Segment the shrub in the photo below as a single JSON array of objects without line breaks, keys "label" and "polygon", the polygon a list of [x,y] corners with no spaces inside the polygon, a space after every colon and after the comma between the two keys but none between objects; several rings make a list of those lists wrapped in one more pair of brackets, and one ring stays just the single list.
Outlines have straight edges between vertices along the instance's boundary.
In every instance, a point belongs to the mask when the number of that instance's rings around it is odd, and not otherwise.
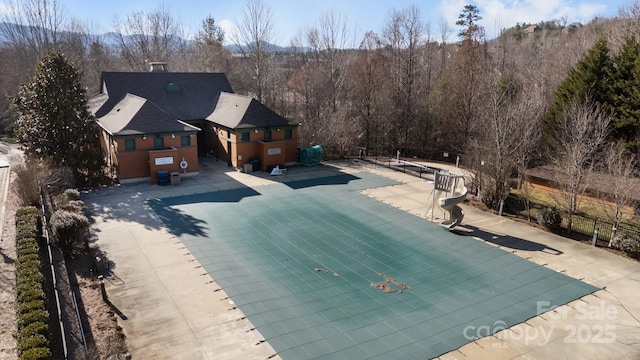
[{"label": "shrub", "polygon": [[34,247],[32,246],[39,247],[36,240],[33,236],[31,237],[26,237],[20,238],[17,242],[17,250],[28,247]]},{"label": "shrub", "polygon": [[625,252],[631,254],[640,254],[640,239],[636,238],[626,235],[616,235],[611,242],[611,246]]},{"label": "shrub", "polygon": [[69,202],[70,201],[74,201],[79,200],[80,196],[80,192],[76,189],[66,189],[63,194],[65,195]]},{"label": "shrub", "polygon": [[41,299],[37,299],[39,300],[33,300],[28,302],[22,303],[18,305],[18,314],[20,315],[25,314],[34,310],[43,309],[45,308],[45,304],[43,300]]},{"label": "shrub", "polygon": [[19,258],[18,261],[19,262],[17,266],[18,266],[21,264],[26,264],[30,262],[39,262],[40,260],[40,255],[36,253],[37,254],[27,254]]},{"label": "shrub", "polygon": [[526,209],[525,202],[525,200],[517,196],[509,196],[505,198],[504,206],[504,210],[507,212],[511,213],[516,214]]},{"label": "shrub", "polygon": [[21,315],[18,319],[19,328],[22,329],[30,324],[39,322],[43,323],[47,323],[49,320],[49,315],[47,311],[43,309],[36,309]]},{"label": "shrub", "polygon": [[546,207],[539,211],[537,215],[537,219],[538,223],[542,225],[548,229],[552,231],[558,231],[561,226],[562,218],[559,212],[554,208]]},{"label": "shrub", "polygon": [[49,333],[49,324],[42,322],[33,322],[22,328],[19,333],[19,338],[25,338],[37,335],[39,334],[49,338],[50,334]]},{"label": "shrub", "polygon": [[23,242],[17,246],[17,253],[18,257],[20,257],[31,254],[39,254],[39,247],[35,239],[31,238],[25,238],[29,240],[30,241],[27,241]]},{"label": "shrub", "polygon": [[49,342],[45,336],[41,334],[37,334],[35,335],[20,339],[17,344],[17,349],[19,354],[23,353],[27,350],[34,348],[45,348],[49,346]]},{"label": "shrub", "polygon": [[18,295],[35,290],[41,290],[42,288],[41,284],[34,282],[23,282],[25,283],[21,283],[16,287],[16,291]]},{"label": "shrub", "polygon": [[29,276],[27,275],[36,272],[41,272],[41,263],[38,259],[38,261],[32,261],[20,263],[16,266],[16,272],[19,276],[22,275]]},{"label": "shrub", "polygon": [[25,242],[21,239],[30,238],[34,238],[34,237],[36,230],[34,226],[35,225],[27,224],[19,224],[16,228],[16,238],[19,244],[23,244]]},{"label": "shrub", "polygon": [[31,301],[45,299],[45,295],[40,286],[36,289],[37,288],[27,288],[22,291],[18,292],[17,297],[17,302],[20,303],[30,302]]},{"label": "shrub", "polygon": [[22,243],[22,239],[27,238],[39,238],[41,234],[41,226],[39,213],[36,211],[35,215],[30,214],[20,217],[16,214],[16,239],[18,242],[18,244]]},{"label": "shrub", "polygon": [[21,275],[16,277],[16,284],[18,288],[23,285],[27,285],[32,287],[36,284],[42,284],[44,280],[44,275],[40,272],[32,271],[26,272],[25,271],[18,273]]},{"label": "shrub", "polygon": [[59,206],[59,209],[79,214],[83,214],[84,210],[84,202],[79,200],[73,200],[75,201],[70,201],[67,203],[63,204]]},{"label": "shrub", "polygon": [[51,360],[52,356],[50,349],[47,347],[39,347],[37,348],[33,348],[26,350],[19,356],[19,360]]},{"label": "shrub", "polygon": [[495,193],[491,192],[484,192],[481,199],[482,203],[488,208],[493,210],[497,210],[499,205],[499,200]]},{"label": "shrub", "polygon": [[39,213],[36,207],[32,206],[26,206],[19,208],[16,212],[16,221],[18,221],[21,219],[30,217],[34,217],[39,215]]},{"label": "shrub", "polygon": [[54,237],[57,244],[65,254],[71,254],[77,244],[83,244],[87,242],[89,237],[89,231],[90,223],[86,216],[68,211],[58,210],[54,212],[51,218],[51,226]]}]

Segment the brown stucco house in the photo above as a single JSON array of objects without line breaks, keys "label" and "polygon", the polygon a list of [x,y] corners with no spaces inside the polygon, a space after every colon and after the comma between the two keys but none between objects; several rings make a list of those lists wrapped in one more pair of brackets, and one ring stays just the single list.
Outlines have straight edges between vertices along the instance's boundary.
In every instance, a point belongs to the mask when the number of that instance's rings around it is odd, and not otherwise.
[{"label": "brown stucco house", "polygon": [[90,107],[100,127],[102,145],[114,177],[121,181],[149,179],[156,184],[158,171],[178,172],[183,176],[193,176],[199,172],[198,158],[215,157],[233,167],[248,169],[246,164],[257,165],[256,170],[266,171],[275,165],[286,166],[297,162],[298,125],[277,114],[253,98],[234,94],[225,73],[198,73],[168,72],[165,64],[152,63],[152,72],[102,72],[100,95],[90,100]]}]

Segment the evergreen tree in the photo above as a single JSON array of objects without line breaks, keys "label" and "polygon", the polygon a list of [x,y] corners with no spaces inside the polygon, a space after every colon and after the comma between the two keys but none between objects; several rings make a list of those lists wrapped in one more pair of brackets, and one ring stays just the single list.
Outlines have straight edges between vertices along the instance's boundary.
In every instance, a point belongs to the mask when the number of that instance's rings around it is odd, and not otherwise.
[{"label": "evergreen tree", "polygon": [[469,4],[465,5],[456,22],[456,25],[460,26],[463,28],[459,31],[458,35],[462,40],[463,42],[470,41],[478,41],[484,38],[484,28],[478,25],[477,22],[483,18],[479,14],[479,9],[473,5]]},{"label": "evergreen tree", "polygon": [[596,43],[589,51],[583,59],[577,63],[556,91],[554,102],[544,120],[544,132],[545,140],[550,147],[555,148],[557,130],[559,119],[564,110],[568,105],[577,100],[583,100],[587,98],[599,106],[605,111],[609,111],[611,104],[611,95],[609,89],[609,85],[611,82],[611,70],[613,66],[613,62],[609,54],[609,50],[605,39],[600,39]]},{"label": "evergreen tree", "polygon": [[619,55],[614,58],[615,65],[612,70],[612,80],[610,84],[610,89],[613,113],[612,130],[612,134],[613,140],[622,142],[628,151],[638,154],[640,148],[640,45],[634,36],[627,39]]},{"label": "evergreen tree", "polygon": [[99,142],[97,124],[88,110],[85,95],[86,90],[81,86],[81,76],[79,70],[67,61],[61,52],[53,52],[44,56],[36,67],[34,75],[30,82],[21,85],[14,101],[18,108],[19,116],[15,124],[15,133],[28,156],[33,156],[49,162],[52,166],[71,169],[78,185],[87,186],[102,178],[104,161]]},{"label": "evergreen tree", "polygon": [[224,30],[216,23],[214,18],[209,15],[202,22],[202,29],[195,35],[194,40],[196,48],[196,54],[198,61],[198,71],[210,72],[223,71],[224,67],[224,55],[226,51],[223,47],[225,36]]}]

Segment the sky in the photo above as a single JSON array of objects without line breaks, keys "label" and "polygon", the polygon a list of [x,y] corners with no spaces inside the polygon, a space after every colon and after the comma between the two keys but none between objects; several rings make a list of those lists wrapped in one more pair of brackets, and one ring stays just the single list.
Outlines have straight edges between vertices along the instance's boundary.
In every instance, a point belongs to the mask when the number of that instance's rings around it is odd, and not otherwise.
[{"label": "sky", "polygon": [[[503,28],[511,27],[518,23],[534,23],[566,18],[567,23],[578,22],[586,23],[596,17],[616,17],[621,6],[630,6],[634,0],[364,0],[262,0],[273,12],[276,33],[274,44],[289,46],[292,38],[315,25],[322,16],[332,11],[345,17],[349,30],[360,38],[369,30],[380,34],[388,21],[393,10],[403,10],[415,4],[419,8],[424,22],[430,24],[430,33],[439,39],[441,32],[441,22],[446,21],[450,32],[449,41],[455,41],[459,29],[455,24],[458,16],[466,4],[474,4],[480,11],[480,15],[483,19],[478,23],[484,27],[488,37],[493,37]],[[91,27],[95,33],[105,33],[111,31],[115,16],[122,18],[134,12],[167,9],[184,27],[187,33],[193,34],[198,31],[204,18],[211,15],[225,31],[228,40],[235,24],[246,4],[246,0],[182,0],[178,1],[156,0],[113,0],[103,1],[81,0],[58,0],[67,10],[68,17],[72,17]]]}]

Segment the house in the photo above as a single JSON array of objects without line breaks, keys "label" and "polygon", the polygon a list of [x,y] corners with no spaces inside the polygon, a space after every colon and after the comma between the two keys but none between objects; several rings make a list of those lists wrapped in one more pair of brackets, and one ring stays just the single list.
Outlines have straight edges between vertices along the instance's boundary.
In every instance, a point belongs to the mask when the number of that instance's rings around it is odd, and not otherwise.
[{"label": "house", "polygon": [[149,179],[156,184],[158,171],[179,172],[184,176],[195,176],[199,170],[198,158],[213,156],[238,169],[248,163],[265,172],[275,165],[286,166],[297,162],[298,134],[298,124],[285,119],[254,99],[234,93],[224,73],[197,73],[167,72],[165,63],[151,63],[151,72],[103,72],[101,76],[101,90],[98,96],[90,100],[89,105],[101,130],[101,142],[106,154],[106,160],[116,178],[121,181]]},{"label": "house", "polygon": [[524,29],[524,33],[528,36],[529,36],[540,30],[540,28],[539,26],[534,24],[529,26]]},{"label": "house", "polygon": [[[101,141],[107,155],[107,163],[117,169],[117,176],[120,180],[151,177],[156,181],[153,175],[162,170],[173,172],[180,170],[193,172],[197,170],[197,141],[196,134],[200,129],[181,121],[177,120],[146,99],[132,94],[126,94],[121,100],[116,103],[110,111],[97,119],[101,129]],[[179,168],[179,163],[186,164],[183,170]]]},{"label": "house", "polygon": [[214,134],[215,146],[213,155],[217,158],[227,161],[231,166],[238,167],[252,160],[258,164],[261,171],[270,171],[273,166],[278,165],[282,167],[297,161],[298,156],[297,125],[294,125],[251,97],[223,92],[219,97],[216,108],[206,119],[210,123]]}]

